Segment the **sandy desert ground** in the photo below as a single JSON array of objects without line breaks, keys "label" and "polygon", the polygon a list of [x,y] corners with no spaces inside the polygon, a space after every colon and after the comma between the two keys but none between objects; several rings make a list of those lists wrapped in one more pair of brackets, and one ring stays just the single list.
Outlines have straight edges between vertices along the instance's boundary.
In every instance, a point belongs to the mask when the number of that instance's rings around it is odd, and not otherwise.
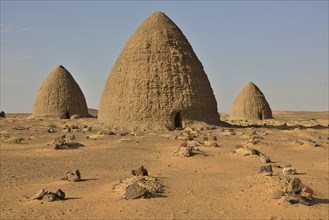
[{"label": "sandy desert ground", "polygon": [[[181,130],[151,133],[130,133],[126,134],[115,131],[109,136],[109,130],[95,119],[49,120],[27,120],[27,114],[9,114],[0,119],[1,126],[1,219],[328,219],[329,202],[328,179],[328,155],[329,145],[328,112],[274,112],[275,119],[257,122],[247,121],[229,121],[227,115],[221,116],[221,120],[237,126],[212,127],[208,130],[193,131]],[[163,191],[148,198],[129,200],[124,199],[122,193],[112,191],[113,186],[122,179],[132,177],[131,170],[143,164],[148,170],[150,176],[155,177],[163,184]],[[278,166],[282,167],[289,163],[297,169],[297,174],[287,178],[297,177],[314,191],[314,205],[292,204],[285,201],[283,197],[279,199],[273,199],[272,194],[282,187],[282,183],[287,177]],[[259,172],[259,167],[265,165],[256,154],[245,156],[233,151],[242,146],[256,149],[272,158],[273,176],[267,176]],[[50,202],[30,199],[41,188],[52,191],[62,189],[66,194],[66,200]],[[176,157],[175,153],[186,137],[192,137],[200,145],[192,157]],[[73,134],[81,145],[70,149],[54,150],[53,140],[59,136]],[[65,173],[79,168],[83,180],[79,182],[70,182],[61,180]],[[215,135],[219,147],[203,146],[204,136],[211,141]],[[65,128],[72,125],[79,126],[69,133]],[[48,128],[56,126],[53,133],[49,133]],[[82,129],[88,126],[92,129]]]}]

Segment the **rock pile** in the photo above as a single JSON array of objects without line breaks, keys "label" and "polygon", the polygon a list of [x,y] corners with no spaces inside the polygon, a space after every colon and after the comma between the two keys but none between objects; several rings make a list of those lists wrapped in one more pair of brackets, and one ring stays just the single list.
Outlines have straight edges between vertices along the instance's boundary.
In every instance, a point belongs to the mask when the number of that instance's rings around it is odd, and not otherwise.
[{"label": "rock pile", "polygon": [[73,172],[67,172],[64,177],[61,178],[61,180],[65,180],[71,182],[77,182],[81,181],[81,174],[79,170],[77,169]]},{"label": "rock pile", "polygon": [[57,137],[53,142],[53,147],[55,150],[66,149],[70,149],[77,148],[83,145],[77,142],[76,141],[76,137],[73,135],[64,135]]},{"label": "rock pile", "polygon": [[141,166],[136,169],[131,171],[131,174],[135,176],[148,176],[148,171],[143,165]]},{"label": "rock pile", "polygon": [[[112,190],[113,192],[117,192],[119,193],[126,199],[148,198],[149,198],[156,194],[163,193],[163,186],[159,179],[146,175],[146,169],[142,166],[135,170],[134,169],[135,176],[133,177],[124,179],[113,185]],[[140,175],[136,175],[137,172]]]},{"label": "rock pile", "polygon": [[291,175],[295,175],[296,173],[296,168],[293,167],[289,164],[285,166],[282,171],[284,173],[282,174]]},{"label": "rock pile", "polygon": [[60,189],[58,189],[55,193],[53,192],[47,191],[43,189],[42,189],[36,193],[36,194],[31,197],[31,200],[42,200],[46,201],[51,202],[58,200],[64,200],[65,198],[65,193]]},{"label": "rock pile", "polygon": [[290,203],[291,204],[295,204],[300,203],[298,204],[308,205],[308,206],[313,204],[313,196],[314,192],[308,187],[303,185],[300,179],[295,177],[290,180],[290,181],[286,191],[284,194],[285,194],[285,201]]}]

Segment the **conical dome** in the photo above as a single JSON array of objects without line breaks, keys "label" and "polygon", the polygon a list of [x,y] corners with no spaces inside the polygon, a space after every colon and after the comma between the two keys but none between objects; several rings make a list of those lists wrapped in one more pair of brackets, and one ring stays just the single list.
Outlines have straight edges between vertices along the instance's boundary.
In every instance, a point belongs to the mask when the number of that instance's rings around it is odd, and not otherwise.
[{"label": "conical dome", "polygon": [[261,120],[265,119],[272,118],[272,112],[270,107],[263,94],[260,90],[254,83],[250,82],[241,90],[241,91],[233,103],[230,112],[230,116],[231,118],[242,119]]},{"label": "conical dome", "polygon": [[155,12],[145,20],[130,38],[118,58],[107,80],[100,102],[98,118],[102,121],[106,122],[111,125],[128,129],[139,128],[156,130],[169,129],[185,126],[190,123],[195,122],[203,122],[213,124],[219,122],[219,116],[217,110],[217,103],[208,79],[201,63],[198,59],[187,39],[182,32],[173,21],[168,18],[164,13],[159,12]]},{"label": "conical dome", "polygon": [[38,118],[69,118],[73,115],[78,115],[81,117],[85,117],[89,116],[86,101],[84,96],[79,86],[76,82],[72,76],[64,67],[60,65],[55,68],[47,77],[44,81],[39,90],[36,96],[31,117]]}]

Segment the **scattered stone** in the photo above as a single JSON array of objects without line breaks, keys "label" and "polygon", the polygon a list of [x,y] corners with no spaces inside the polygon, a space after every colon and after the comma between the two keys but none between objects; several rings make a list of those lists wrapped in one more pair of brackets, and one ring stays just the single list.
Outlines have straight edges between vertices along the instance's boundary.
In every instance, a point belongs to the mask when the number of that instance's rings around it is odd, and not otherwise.
[{"label": "scattered stone", "polygon": [[236,135],[236,131],[235,133],[234,129],[227,129],[229,130],[225,131],[225,136],[232,136]]},{"label": "scattered stone", "polygon": [[69,127],[66,128],[65,129],[64,127],[63,132],[67,132],[70,133],[71,132],[71,128]]},{"label": "scattered stone", "polygon": [[186,141],[186,137],[184,136],[175,136],[175,140],[177,140]]},{"label": "scattered stone", "polygon": [[77,125],[71,125],[71,129],[79,129],[79,126]]},{"label": "scattered stone", "polygon": [[314,141],[309,139],[307,140],[306,140],[311,146],[316,147],[317,147],[321,146]]},{"label": "scattered stone", "polygon": [[[163,186],[160,180],[154,177],[146,176],[135,176],[133,177],[124,179],[113,185],[112,190],[113,192],[117,192],[121,194],[124,198],[129,198],[134,199],[132,198],[149,197],[159,193],[163,193]],[[132,185],[136,184],[140,186],[132,186],[131,188],[127,188]]]},{"label": "scattered stone", "polygon": [[91,132],[92,131],[92,127],[91,126],[87,126],[83,128],[83,132]]},{"label": "scattered stone", "polygon": [[302,145],[305,143],[299,139],[295,137],[291,138],[293,139],[288,139],[288,142],[292,142],[296,145]]},{"label": "scattered stone", "polygon": [[3,111],[0,112],[0,117],[5,117],[5,112]]},{"label": "scattered stone", "polygon": [[104,138],[105,136],[106,135],[102,133],[98,133],[96,134],[92,134],[86,137],[87,139],[91,139],[95,140]]},{"label": "scattered stone", "polygon": [[21,143],[24,139],[25,138],[19,137],[14,137],[8,141],[11,143],[16,144],[17,144]]},{"label": "scattered stone", "polygon": [[80,115],[76,114],[73,115],[69,118],[72,119],[79,119],[80,117]]},{"label": "scattered stone", "polygon": [[194,147],[189,147],[189,146],[187,147],[179,147],[177,151],[173,154],[176,156],[185,157],[189,157],[193,155],[193,151]]},{"label": "scattered stone", "polygon": [[66,180],[72,182],[77,182],[81,181],[81,174],[79,170],[77,168],[73,173],[71,172],[67,172],[63,178],[60,179],[62,180]]},{"label": "scattered stone", "polygon": [[137,170],[132,170],[131,173],[132,175],[137,176],[148,176],[148,171],[142,164],[142,166],[136,169]]},{"label": "scattered stone", "polygon": [[259,150],[255,149],[250,149],[251,154],[254,155],[258,155],[258,157],[261,153]]},{"label": "scattered stone", "polygon": [[283,174],[291,175],[295,175],[296,173],[296,168],[292,167],[284,167],[282,173],[283,171]]},{"label": "scattered stone", "polygon": [[180,146],[181,147],[187,147],[187,141],[185,141],[181,143]]},{"label": "scattered stone", "polygon": [[247,144],[249,144],[256,145],[258,142],[259,141],[254,138],[250,138],[247,142]]},{"label": "scattered stone", "polygon": [[203,141],[208,141],[209,138],[206,136],[204,136],[203,139]]},{"label": "scattered stone", "polygon": [[55,129],[54,128],[50,128],[46,131],[49,133],[55,133]]},{"label": "scattered stone", "polygon": [[216,142],[212,141],[204,141],[204,146],[207,147],[219,147],[219,146]]},{"label": "scattered stone", "polygon": [[313,200],[313,196],[314,194],[313,190],[306,186],[304,186],[301,190],[301,196],[309,200]]},{"label": "scattered stone", "polygon": [[249,148],[245,146],[246,147],[238,147],[238,148],[234,150],[234,154],[235,153],[245,156],[252,154],[251,149],[249,149]]},{"label": "scattered stone", "polygon": [[302,187],[302,183],[300,179],[295,177],[289,182],[289,183],[287,191],[290,192],[294,193],[298,193],[298,195],[301,191]]},{"label": "scattered stone", "polygon": [[115,135],[117,134],[111,131],[108,131],[103,134],[108,135]]},{"label": "scattered stone", "polygon": [[187,141],[187,146],[190,147],[194,147],[194,148],[201,145],[200,142],[196,141],[192,140],[194,141]]},{"label": "scattered stone", "polygon": [[269,157],[264,154],[260,154],[260,158],[261,162],[266,163],[271,163],[271,161]]},{"label": "scattered stone", "polygon": [[42,197],[48,192],[43,189],[41,189],[41,190],[36,193],[36,194],[31,197],[31,200],[35,200],[38,199],[38,200],[42,199]]},{"label": "scattered stone", "polygon": [[59,199],[58,195],[54,193],[50,192],[48,192],[43,196],[42,200],[49,201],[47,202],[52,202],[58,199]]},{"label": "scattered stone", "polygon": [[142,197],[146,195],[147,191],[144,187],[140,186],[138,183],[134,183],[130,185],[126,188],[125,193],[125,198],[129,200],[130,199],[136,199]]},{"label": "scattered stone", "polygon": [[272,196],[273,199],[280,199],[284,194],[285,193],[281,191],[277,191],[273,193]]},{"label": "scattered stone", "polygon": [[298,204],[301,199],[302,199],[300,195],[295,193],[293,193],[289,192],[291,193],[287,193],[285,197],[285,201],[290,203],[291,204]]},{"label": "scattered stone", "polygon": [[241,147],[243,146],[236,146],[238,147],[234,150],[234,154],[235,153],[239,154],[243,156],[254,155],[259,155],[262,153],[256,149],[251,149],[247,146]]},{"label": "scattered stone", "polygon": [[264,166],[260,166],[260,173],[265,172],[270,173],[274,172],[272,170],[272,165],[270,164],[271,165]]},{"label": "scattered stone", "polygon": [[42,189],[34,195],[31,199],[33,200],[37,199],[40,200],[44,200],[50,202],[52,202],[56,200],[64,200],[65,198],[65,193],[60,189],[57,190],[56,193],[50,192],[43,189]]},{"label": "scattered stone", "polygon": [[66,199],[65,198],[65,193],[60,189],[59,189],[54,193],[62,200]]},{"label": "scattered stone", "polygon": [[74,148],[82,146],[83,145],[77,142],[76,141],[76,137],[73,135],[63,135],[58,137],[52,142],[55,150],[63,149],[67,149]]},{"label": "scattered stone", "polygon": [[118,141],[123,142],[131,142],[133,140],[130,138],[122,138]]},{"label": "scattered stone", "polygon": [[14,127],[13,130],[26,130],[26,128],[21,126],[16,126],[18,127]]},{"label": "scattered stone", "polygon": [[313,205],[313,204],[312,200],[309,200],[297,193],[289,192],[287,192],[285,197],[285,201],[290,203],[291,204],[301,204],[309,206]]}]

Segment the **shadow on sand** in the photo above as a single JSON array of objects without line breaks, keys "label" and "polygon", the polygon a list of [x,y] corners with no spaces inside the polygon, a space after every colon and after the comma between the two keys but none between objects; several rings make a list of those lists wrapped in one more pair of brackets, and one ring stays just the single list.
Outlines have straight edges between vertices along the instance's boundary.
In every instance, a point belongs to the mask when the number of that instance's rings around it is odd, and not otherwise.
[{"label": "shadow on sand", "polygon": [[81,199],[81,197],[68,197],[63,199],[64,201],[69,200],[74,200]]},{"label": "shadow on sand", "polygon": [[315,198],[313,199],[315,204],[329,204],[329,199]]},{"label": "shadow on sand", "polygon": [[100,179],[94,178],[90,178],[88,179],[81,179],[77,182],[93,181],[95,181]]}]

